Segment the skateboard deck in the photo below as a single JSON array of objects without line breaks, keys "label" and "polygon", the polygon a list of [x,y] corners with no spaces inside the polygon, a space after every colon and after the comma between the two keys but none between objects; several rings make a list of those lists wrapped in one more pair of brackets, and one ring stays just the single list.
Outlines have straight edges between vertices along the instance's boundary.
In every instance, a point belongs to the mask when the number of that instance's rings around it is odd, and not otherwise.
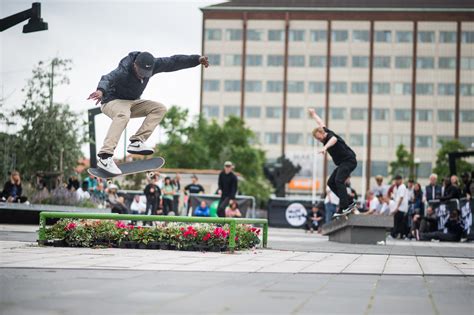
[{"label": "skateboard deck", "polygon": [[116,175],[110,173],[100,168],[88,168],[88,173],[94,176],[106,179],[115,177],[119,176],[132,174],[144,172],[151,172],[160,168],[165,164],[165,160],[161,156],[156,158],[152,158],[144,160],[141,160],[119,164],[117,166],[122,172],[122,174]]},{"label": "skateboard deck", "polygon": [[346,218],[345,219],[349,218],[347,217],[353,214],[357,211],[357,208],[354,206],[351,211],[345,213],[335,214],[334,213],[333,218],[338,219],[342,217]]}]

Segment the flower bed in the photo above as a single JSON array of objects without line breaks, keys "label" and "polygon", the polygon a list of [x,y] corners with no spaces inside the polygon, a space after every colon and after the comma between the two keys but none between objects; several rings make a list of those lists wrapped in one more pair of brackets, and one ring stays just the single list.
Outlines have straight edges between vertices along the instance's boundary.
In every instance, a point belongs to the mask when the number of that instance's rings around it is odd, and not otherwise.
[{"label": "flower bed", "polygon": [[[161,223],[153,227],[136,226],[119,221],[107,220],[80,220],[62,219],[46,230],[46,241],[41,242],[41,245],[80,247],[108,247],[154,249],[165,249],[199,251],[224,251],[228,249],[229,237],[229,225],[218,226],[207,224]],[[260,229],[247,225],[240,224],[236,228],[236,249],[240,250],[253,248],[259,244]]]}]

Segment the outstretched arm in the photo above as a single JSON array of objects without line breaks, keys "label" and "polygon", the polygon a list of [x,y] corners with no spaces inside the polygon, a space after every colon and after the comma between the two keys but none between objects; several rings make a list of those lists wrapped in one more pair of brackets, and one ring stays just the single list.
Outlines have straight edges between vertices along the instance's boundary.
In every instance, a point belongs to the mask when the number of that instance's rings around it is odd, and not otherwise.
[{"label": "outstretched arm", "polygon": [[326,126],[323,120],[317,115],[316,111],[312,108],[310,108],[309,110],[308,108],[309,115],[315,120],[319,127],[326,127]]},{"label": "outstretched arm", "polygon": [[173,55],[175,56],[167,57],[155,58],[155,64],[153,73],[155,74],[161,72],[170,72],[188,68],[194,67],[200,64],[204,65],[207,68],[209,65],[208,59],[206,56],[194,55]]}]

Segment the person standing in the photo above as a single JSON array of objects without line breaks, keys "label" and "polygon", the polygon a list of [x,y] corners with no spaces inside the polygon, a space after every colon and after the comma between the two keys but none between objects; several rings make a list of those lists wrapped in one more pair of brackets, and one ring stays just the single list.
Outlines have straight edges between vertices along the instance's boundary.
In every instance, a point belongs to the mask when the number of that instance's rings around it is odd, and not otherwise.
[{"label": "person standing", "polygon": [[395,175],[395,184],[396,186],[394,199],[396,204],[395,208],[392,212],[394,216],[394,227],[391,234],[393,238],[397,238],[398,234],[402,239],[407,233],[407,223],[408,201],[408,194],[406,186],[403,183],[403,179],[401,175]]},{"label": "person standing", "polygon": [[146,202],[145,215],[155,215],[157,210],[161,195],[161,191],[159,187],[153,182],[152,178],[149,183],[144,189],[144,193],[146,198]]},{"label": "person standing", "polygon": [[121,135],[131,118],[146,117],[138,130],[130,139],[130,143],[127,148],[127,152],[134,154],[148,155],[154,153],[154,149],[145,145],[145,142],[162,120],[166,112],[166,107],[161,103],[153,101],[140,99],[141,95],[145,89],[151,77],[158,73],[176,71],[201,65],[207,68],[209,64],[207,57],[198,55],[176,55],[169,57],[156,58],[148,52],[133,51],[123,58],[116,69],[101,77],[95,92],[91,93],[88,98],[96,101],[96,105],[101,103],[101,111],[113,120],[109,128],[102,147],[98,154],[97,166],[114,175],[118,175],[122,173],[113,160],[114,151]]},{"label": "person standing", "polygon": [[220,217],[226,217],[225,210],[230,201],[231,200],[235,199],[238,187],[238,181],[237,177],[233,172],[233,163],[230,161],[226,161],[224,164],[224,170],[219,174],[218,185],[218,192],[220,195],[220,199],[219,201],[217,215]]},{"label": "person standing", "polygon": [[337,213],[340,214],[345,214],[351,212],[356,202],[350,202],[349,197],[347,192],[346,181],[357,166],[356,154],[354,152],[345,142],[342,138],[326,127],[325,123],[322,120],[316,113],[314,109],[309,109],[310,116],[315,120],[318,125],[318,127],[313,130],[313,137],[325,145],[320,151],[321,154],[329,153],[336,167],[328,180],[327,184],[331,189],[340,199],[340,206]]},{"label": "person standing", "polygon": [[175,189],[174,185],[173,185],[170,177],[166,177],[164,181],[163,189],[162,194],[163,192],[163,211],[164,215],[168,215],[169,213],[173,211],[173,203],[174,199]]},{"label": "person standing", "polygon": [[192,183],[184,187],[184,190],[185,194],[195,194],[204,193],[205,191],[203,187],[203,186],[198,183],[198,178],[196,175],[192,175],[191,179]]},{"label": "person standing", "polygon": [[429,178],[429,183],[430,184],[425,187],[425,192],[424,196],[426,201],[428,203],[433,200],[439,199],[442,195],[442,190],[441,186],[437,184],[437,182],[438,176],[435,174],[431,174]]}]

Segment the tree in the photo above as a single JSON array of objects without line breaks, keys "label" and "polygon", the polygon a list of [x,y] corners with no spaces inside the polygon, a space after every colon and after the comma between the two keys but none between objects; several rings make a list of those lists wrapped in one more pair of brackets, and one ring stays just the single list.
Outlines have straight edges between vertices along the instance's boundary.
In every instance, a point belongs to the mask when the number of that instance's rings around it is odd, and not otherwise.
[{"label": "tree", "polygon": [[264,151],[255,147],[255,135],[250,129],[246,127],[243,121],[236,117],[229,117],[222,126],[215,121],[209,122],[202,116],[193,119],[190,123],[186,122],[189,112],[173,105],[169,110],[163,121],[162,126],[167,133],[168,138],[166,142],[158,145],[157,155],[165,155],[167,167],[182,168],[211,169],[220,169],[226,160],[231,160],[236,166],[236,171],[242,174],[245,180],[239,186],[242,193],[254,196],[260,201],[267,201],[271,191],[271,185],[265,178],[263,174],[263,167],[265,160],[265,155]]},{"label": "tree", "polygon": [[33,75],[23,90],[26,94],[26,98],[20,109],[14,113],[22,123],[17,139],[16,147],[18,168],[25,178],[30,178],[39,171],[48,172],[58,172],[62,163],[65,174],[71,174],[82,154],[80,146],[85,140],[83,129],[85,123],[65,104],[54,103],[53,98],[54,87],[70,83],[66,73],[70,70],[71,60],[65,60],[56,58],[49,64],[40,61],[33,71]]},{"label": "tree", "polygon": [[[466,150],[466,147],[458,140],[440,140],[441,147],[437,153],[437,158],[435,167],[432,171],[438,175],[439,181],[446,177],[453,174],[450,174],[449,165],[448,153],[462,151]],[[461,159],[456,159],[456,169],[459,175],[465,172],[471,172],[474,168],[472,164],[468,162]]]},{"label": "tree", "polygon": [[390,163],[390,175],[392,176],[392,180],[396,175],[401,175],[405,178],[413,178],[414,176],[411,170],[414,168],[414,160],[413,155],[408,152],[405,148],[403,144],[401,144],[397,147],[396,154],[396,160]]}]

